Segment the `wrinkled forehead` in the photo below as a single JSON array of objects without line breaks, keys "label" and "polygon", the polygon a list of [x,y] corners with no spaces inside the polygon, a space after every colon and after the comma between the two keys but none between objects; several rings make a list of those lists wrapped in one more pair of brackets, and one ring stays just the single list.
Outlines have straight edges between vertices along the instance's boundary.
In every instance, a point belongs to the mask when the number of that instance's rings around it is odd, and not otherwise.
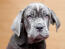
[{"label": "wrinkled forehead", "polygon": [[36,13],[45,14],[50,14],[48,7],[43,4],[38,3],[34,3],[29,5],[28,5],[25,11],[25,15],[36,14]]}]

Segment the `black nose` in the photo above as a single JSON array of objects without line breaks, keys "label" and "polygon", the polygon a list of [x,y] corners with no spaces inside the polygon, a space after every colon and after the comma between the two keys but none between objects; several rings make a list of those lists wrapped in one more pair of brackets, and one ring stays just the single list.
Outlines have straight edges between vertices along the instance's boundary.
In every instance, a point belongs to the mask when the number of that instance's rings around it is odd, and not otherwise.
[{"label": "black nose", "polygon": [[41,30],[44,28],[42,27],[36,27],[36,29]]}]

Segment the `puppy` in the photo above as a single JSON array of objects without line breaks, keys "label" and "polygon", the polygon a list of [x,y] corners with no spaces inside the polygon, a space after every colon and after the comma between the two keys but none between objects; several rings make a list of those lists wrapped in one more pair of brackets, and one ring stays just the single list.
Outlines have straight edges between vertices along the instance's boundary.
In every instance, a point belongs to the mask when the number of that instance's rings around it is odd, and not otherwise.
[{"label": "puppy", "polygon": [[20,11],[18,15],[15,19],[12,26],[12,29],[14,33],[8,45],[7,49],[46,49],[46,45],[45,40],[46,39],[49,37],[49,25],[52,24],[52,25],[56,24],[56,32],[57,30],[60,26],[60,23],[57,17],[53,11],[49,8],[43,4],[41,3],[33,3],[29,5],[25,8],[25,9]]}]

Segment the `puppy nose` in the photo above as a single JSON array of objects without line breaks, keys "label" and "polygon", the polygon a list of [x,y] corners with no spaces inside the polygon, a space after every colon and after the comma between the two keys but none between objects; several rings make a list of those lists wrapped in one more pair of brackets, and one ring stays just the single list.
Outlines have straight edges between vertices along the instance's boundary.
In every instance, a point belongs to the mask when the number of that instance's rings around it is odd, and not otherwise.
[{"label": "puppy nose", "polygon": [[42,27],[36,27],[36,29],[40,30],[44,28]]}]

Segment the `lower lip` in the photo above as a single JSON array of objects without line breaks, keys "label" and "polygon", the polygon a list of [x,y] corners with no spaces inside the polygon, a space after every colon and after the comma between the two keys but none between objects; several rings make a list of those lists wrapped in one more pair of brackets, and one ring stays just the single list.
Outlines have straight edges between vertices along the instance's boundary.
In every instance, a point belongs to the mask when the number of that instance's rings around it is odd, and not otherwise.
[{"label": "lower lip", "polygon": [[42,37],[44,38],[33,39],[29,39],[28,43],[30,43],[30,44],[39,42],[48,38],[49,37]]},{"label": "lower lip", "polygon": [[32,42],[36,43],[39,42],[45,39],[37,39]]},{"label": "lower lip", "polygon": [[44,38],[35,39],[34,41],[44,40],[48,38],[49,37],[42,37]]}]

